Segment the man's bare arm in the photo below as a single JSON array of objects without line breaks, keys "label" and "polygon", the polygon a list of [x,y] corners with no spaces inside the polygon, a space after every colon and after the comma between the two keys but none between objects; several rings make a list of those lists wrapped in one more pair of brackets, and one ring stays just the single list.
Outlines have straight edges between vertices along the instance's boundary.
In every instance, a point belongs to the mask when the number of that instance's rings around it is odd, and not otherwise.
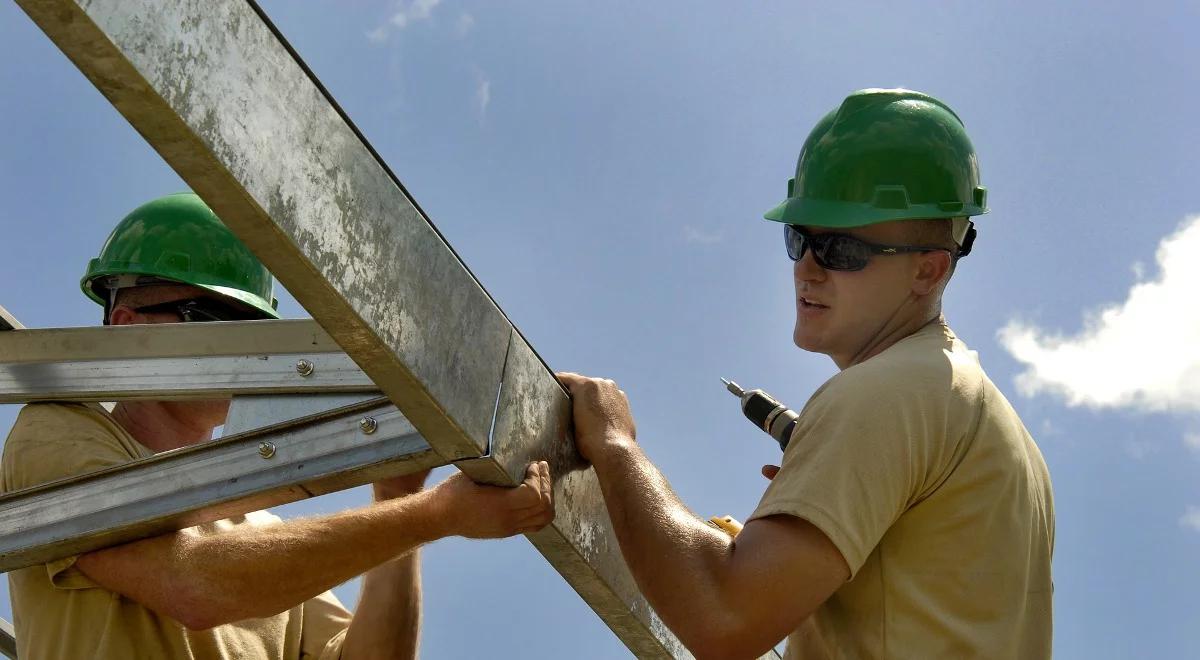
[{"label": "man's bare arm", "polygon": [[645,456],[634,440],[636,434],[625,397],[611,381],[598,381],[571,374],[559,374],[574,398],[576,441],[582,453],[594,464],[624,556],[640,588],[663,620],[697,657],[729,658],[758,657],[795,628],[848,579],[849,570],[841,554],[820,530],[803,520],[788,516],[774,516],[749,522],[735,540],[698,519],[679,500],[664,477]]},{"label": "man's bare arm", "polygon": [[[418,657],[422,601],[418,548],[407,553],[373,568],[364,574],[361,595],[349,630],[342,646],[342,659],[378,658],[397,659]],[[419,490],[424,481],[422,474],[374,484],[375,501],[383,501],[397,497],[406,497]],[[534,488],[542,499],[543,507],[548,511],[544,519],[547,524],[552,516],[553,507],[551,499],[552,485],[548,468],[541,464],[526,474],[537,479]],[[487,487],[474,485],[464,480],[460,486],[483,493],[493,491]]]},{"label": "man's bare arm", "polygon": [[544,463],[531,465],[526,481],[518,488],[504,489],[476,485],[459,473],[430,490],[331,515],[287,521],[266,527],[242,527],[226,533],[204,536],[190,529],[81,555],[76,565],[98,585],[126,596],[195,630],[249,618],[270,616],[286,610],[380,564],[396,558],[424,543],[454,534],[476,538],[497,538],[541,528],[554,517],[548,494],[549,472]]}]

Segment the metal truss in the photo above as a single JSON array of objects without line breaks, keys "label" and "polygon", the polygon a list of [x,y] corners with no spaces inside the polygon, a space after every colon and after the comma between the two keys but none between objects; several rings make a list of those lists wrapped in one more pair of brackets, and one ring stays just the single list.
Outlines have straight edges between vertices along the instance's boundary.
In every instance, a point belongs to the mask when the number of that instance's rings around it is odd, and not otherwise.
[{"label": "metal truss", "polygon": [[[388,167],[255,3],[245,0],[17,0],[18,4],[183,179],[293,293],[336,347],[325,354],[341,351],[400,413],[386,421],[409,444],[389,455],[349,456],[364,441],[356,421],[361,412],[230,438],[176,458],[135,464],[0,499],[4,516],[26,506],[46,534],[6,553],[43,557],[68,551],[70,529],[109,540],[145,534],[205,517],[203,494],[246,505],[255,498],[289,497],[271,468],[305,451],[339,453],[324,446],[347,440],[343,463],[296,486],[297,491],[340,487],[376,477],[366,463],[402,470],[451,461],[478,482],[516,486],[529,460],[549,460],[554,475],[557,517],[550,526],[528,538],[636,656],[656,658],[691,657],[641,595],[622,558],[594,471],[582,461],[569,441],[570,400],[549,369],[470,272]],[[31,354],[0,342],[0,362],[9,362],[5,401],[66,397],[78,400],[155,396],[199,396],[274,392],[359,392],[368,385],[334,356],[329,381],[297,379],[296,362],[314,349],[285,350],[280,340],[222,355],[267,355],[257,370],[251,360],[218,362],[218,351],[199,351],[206,359],[139,350],[112,352],[92,336],[125,337],[119,329],[67,330]],[[210,458],[220,469],[171,511],[155,509],[130,487],[120,520],[89,517],[82,494],[146,470],[146,474]],[[216,473],[238,468],[260,476],[261,492],[228,493],[216,485]],[[65,516],[45,508],[46,501],[71,491],[78,495],[79,513]],[[126,360],[137,360],[141,374],[112,385],[96,373],[114,374]],[[168,384],[152,375],[190,367],[189,385]],[[275,454],[266,460],[257,453],[270,436]],[[47,355],[76,357],[52,368]],[[76,377],[90,374],[92,383],[74,384]],[[29,338],[27,329],[0,334]],[[262,139],[261,126],[271,126],[271,139]],[[213,346],[236,346],[236,342],[210,340]]]}]

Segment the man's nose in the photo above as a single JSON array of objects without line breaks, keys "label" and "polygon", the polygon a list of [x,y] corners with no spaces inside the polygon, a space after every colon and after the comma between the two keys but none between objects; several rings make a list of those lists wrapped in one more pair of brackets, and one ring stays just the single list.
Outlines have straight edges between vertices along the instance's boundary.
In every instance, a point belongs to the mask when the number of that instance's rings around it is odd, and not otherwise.
[{"label": "man's nose", "polygon": [[795,261],[793,270],[796,281],[819,281],[824,279],[826,275],[826,270],[816,263],[811,249],[806,249],[800,259]]}]

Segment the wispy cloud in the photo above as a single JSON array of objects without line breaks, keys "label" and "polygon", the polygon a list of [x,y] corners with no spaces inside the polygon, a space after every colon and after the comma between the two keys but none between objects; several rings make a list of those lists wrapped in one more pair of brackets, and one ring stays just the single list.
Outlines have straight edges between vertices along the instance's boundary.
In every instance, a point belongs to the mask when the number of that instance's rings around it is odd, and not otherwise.
[{"label": "wispy cloud", "polygon": [[[999,342],[1026,368],[1016,379],[1017,390],[1028,397],[1047,392],[1062,397],[1068,405],[1101,408],[1127,408],[1140,411],[1200,412],[1200,306],[1195,295],[1200,275],[1200,219],[1200,215],[1187,217],[1178,230],[1161,241],[1156,252],[1157,278],[1134,282],[1123,302],[1111,304],[1085,314],[1082,332],[1067,337],[1015,319],[998,333]],[[1195,518],[1200,529],[1200,509]]]},{"label": "wispy cloud", "polygon": [[1185,528],[1191,529],[1200,533],[1200,507],[1194,506],[1189,506],[1186,511],[1179,520],[1179,524]]},{"label": "wispy cloud", "polygon": [[491,82],[483,72],[477,70],[476,75],[475,106],[481,123],[486,116],[491,99]]},{"label": "wispy cloud", "polygon": [[368,39],[374,43],[381,43],[387,40],[388,36],[395,30],[401,30],[416,22],[429,19],[432,15],[434,9],[440,4],[441,0],[399,0],[395,5],[395,9],[384,23],[367,33]]},{"label": "wispy cloud", "polygon": [[466,36],[473,28],[475,24],[475,18],[468,12],[461,12],[457,20],[455,26],[455,32],[460,38]]},{"label": "wispy cloud", "polygon": [[689,243],[707,245],[717,244],[723,240],[723,235],[719,232],[706,231],[697,227],[684,225],[684,240]]}]

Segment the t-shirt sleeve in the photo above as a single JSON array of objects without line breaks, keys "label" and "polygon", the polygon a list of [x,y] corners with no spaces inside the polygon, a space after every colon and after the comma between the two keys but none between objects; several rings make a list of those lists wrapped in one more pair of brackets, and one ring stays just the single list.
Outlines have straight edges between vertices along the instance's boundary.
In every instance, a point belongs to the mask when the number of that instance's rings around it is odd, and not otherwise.
[{"label": "t-shirt sleeve", "polygon": [[924,446],[938,434],[930,407],[911,391],[876,378],[844,372],[819,389],[802,412],[785,453],[780,470],[749,520],[774,515],[789,515],[802,518],[820,529],[840,551],[854,577],[892,523],[910,506],[926,477],[928,452]]},{"label": "t-shirt sleeve", "polygon": [[351,622],[351,615],[332,592],[327,591],[305,602],[303,609],[303,624],[301,644],[301,660],[338,660],[341,656],[342,645]]},{"label": "t-shirt sleeve", "polygon": [[[10,492],[127,463],[138,458],[128,446],[108,428],[99,413],[77,405],[49,404],[32,404],[22,410],[5,444],[2,463],[3,491]],[[46,563],[49,580],[57,588],[70,589],[89,588],[98,586],[74,566],[77,555]]]}]

